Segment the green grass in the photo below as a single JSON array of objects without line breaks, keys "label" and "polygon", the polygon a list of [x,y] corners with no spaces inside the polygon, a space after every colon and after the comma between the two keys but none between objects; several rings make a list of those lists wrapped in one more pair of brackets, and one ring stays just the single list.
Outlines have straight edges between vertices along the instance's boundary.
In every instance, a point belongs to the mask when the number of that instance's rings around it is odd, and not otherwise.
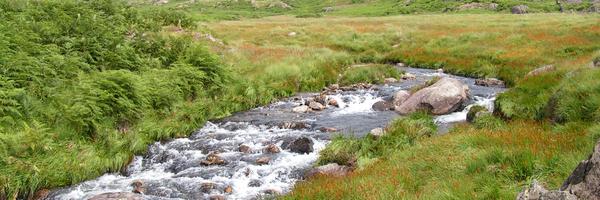
[{"label": "green grass", "polygon": [[400,79],[401,74],[394,66],[388,65],[355,65],[345,70],[341,77],[340,84],[344,85],[348,85],[354,83],[363,83],[380,84],[384,83],[384,78],[391,78]]},{"label": "green grass", "polygon": [[[380,148],[390,150],[365,167],[346,177],[318,177],[297,184],[293,191],[282,199],[452,199],[514,199],[517,192],[534,178],[544,182],[551,188],[558,188],[580,160],[586,158],[594,144],[593,136],[597,137],[597,130],[585,130],[585,126],[573,124],[554,128],[534,122],[516,121],[505,125],[512,128],[498,130],[480,129],[467,125],[460,125],[444,136],[418,138],[414,144],[403,148],[398,148],[394,145],[385,145]],[[380,138],[395,141],[399,138]]]},{"label": "green grass", "polygon": [[[429,138],[431,121],[426,115],[393,122],[390,134],[379,139],[338,138],[324,152],[320,162],[345,162],[356,157],[362,169],[335,186],[336,179],[319,179],[301,184],[289,198],[349,197],[366,198],[512,198],[521,185],[536,177],[555,187],[566,177],[578,160],[585,157],[593,140],[598,138],[598,96],[597,69],[588,69],[589,62],[598,57],[600,38],[599,15],[537,14],[525,15],[469,14],[490,11],[454,11],[461,2],[417,1],[408,5],[395,1],[286,1],[293,9],[255,7],[246,1],[227,1],[218,5],[206,1],[190,4],[175,0],[164,6],[133,4],[140,7],[129,7],[118,1],[24,1],[0,0],[0,66],[0,197],[26,198],[38,189],[60,187],[96,177],[103,173],[119,171],[136,154],[142,154],[150,143],[175,137],[185,137],[208,120],[251,108],[300,91],[317,91],[329,84],[361,81],[379,83],[382,79],[400,75],[389,64],[403,62],[416,67],[441,68],[450,73],[478,77],[499,77],[512,87],[497,99],[498,115],[516,122],[504,121],[492,116],[483,117],[472,126],[460,126],[447,136]],[[533,12],[550,12],[558,10],[551,1],[499,1],[499,12],[507,13],[512,5],[527,3]],[[528,71],[547,64],[554,64],[559,70],[539,76],[523,78]],[[406,13],[440,13],[444,10],[461,15],[442,14],[368,18],[343,16],[379,16]],[[207,32],[222,40],[223,45],[194,37]],[[547,119],[562,123],[554,127],[542,123]],[[324,6],[334,6],[334,12],[323,13]],[[350,67],[358,63],[374,63],[368,67]],[[498,165],[508,171],[494,171]],[[247,20],[283,14],[290,15]],[[375,193],[381,196],[362,196]]]}]

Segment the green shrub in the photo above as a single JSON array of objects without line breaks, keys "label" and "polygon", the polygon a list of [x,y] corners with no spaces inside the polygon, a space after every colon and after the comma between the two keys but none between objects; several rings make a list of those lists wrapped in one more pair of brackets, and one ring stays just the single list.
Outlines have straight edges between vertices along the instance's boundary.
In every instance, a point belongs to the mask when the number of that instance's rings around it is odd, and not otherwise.
[{"label": "green shrub", "polygon": [[563,122],[579,121],[592,122],[600,122],[600,81],[598,81],[598,77],[600,77],[600,69],[586,69],[582,71],[573,72],[561,81],[555,94],[556,103],[553,116],[554,115],[558,121]]}]

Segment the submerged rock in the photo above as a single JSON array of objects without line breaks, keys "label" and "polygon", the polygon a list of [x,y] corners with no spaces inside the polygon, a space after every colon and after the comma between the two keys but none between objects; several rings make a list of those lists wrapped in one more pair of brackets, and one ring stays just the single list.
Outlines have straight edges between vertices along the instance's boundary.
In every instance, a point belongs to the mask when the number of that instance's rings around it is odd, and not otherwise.
[{"label": "submerged rock", "polygon": [[280,153],[280,148],[274,144],[270,144],[263,150],[267,153],[276,154],[276,153]]},{"label": "submerged rock", "polygon": [[272,158],[268,157],[264,156],[266,157],[261,157],[256,160],[256,163],[260,165],[262,165],[269,164],[269,163],[271,159]]},{"label": "submerged rock", "polygon": [[206,182],[201,184],[200,188],[203,193],[210,193],[211,191],[212,190],[216,188],[216,184],[211,182]]},{"label": "submerged rock", "polygon": [[211,195],[209,198],[209,200],[225,200],[225,197],[222,195]]},{"label": "submerged rock", "polygon": [[105,193],[93,196],[87,200],[141,200],[143,199],[142,195],[128,192],[108,192],[110,193]]},{"label": "submerged rock", "polygon": [[305,122],[284,122],[278,127],[285,129],[306,129],[311,127],[311,125]]},{"label": "submerged rock", "polygon": [[396,107],[396,111],[402,114],[409,114],[421,110],[425,110],[431,112],[432,114],[439,115],[447,114],[456,110],[461,107],[462,103],[466,102],[468,98],[469,89],[467,85],[456,79],[447,77],[442,78],[434,84],[418,91],[412,95],[404,102],[399,106]]},{"label": "submerged rock", "polygon": [[309,171],[306,175],[307,179],[308,178],[319,175],[332,176],[337,177],[346,176],[350,171],[351,173],[351,168],[347,166],[338,165],[337,163],[331,163],[329,164],[317,167]]},{"label": "submerged rock", "polygon": [[221,157],[214,153],[210,153],[206,158],[206,159],[201,161],[201,164],[206,166],[213,165],[221,165],[225,164],[225,162]]},{"label": "submerged rock", "polygon": [[302,154],[306,154],[310,153],[314,151],[313,146],[313,142],[310,138],[304,137],[300,137],[289,144],[288,149],[292,152]]},{"label": "submerged rock", "polygon": [[393,110],[394,108],[394,107],[393,103],[386,101],[379,101],[372,105],[372,109],[376,111],[384,111]]},{"label": "submerged rock", "polygon": [[251,149],[249,146],[245,145],[241,144],[243,145],[241,145],[238,147],[238,151],[242,152],[243,153],[250,153]]}]

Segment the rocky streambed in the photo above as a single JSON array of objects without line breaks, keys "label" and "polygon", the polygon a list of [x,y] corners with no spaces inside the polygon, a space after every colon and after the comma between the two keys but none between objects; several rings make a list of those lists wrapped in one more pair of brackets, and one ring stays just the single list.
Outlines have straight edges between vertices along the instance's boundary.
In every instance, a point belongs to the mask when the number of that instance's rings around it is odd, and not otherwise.
[{"label": "rocky streambed", "polygon": [[453,123],[465,120],[469,106],[481,105],[492,111],[495,96],[504,90],[502,87],[483,86],[474,79],[449,75],[435,70],[408,68],[401,69],[413,75],[397,82],[391,80],[386,85],[358,85],[346,88],[336,88],[322,95],[322,103],[312,105],[307,101],[318,94],[306,93],[265,106],[239,113],[227,118],[210,122],[189,137],[150,145],[147,155],[136,156],[125,172],[106,174],[96,179],[84,182],[73,186],[52,191],[47,199],[254,199],[288,192],[298,180],[302,180],[306,172],[311,169],[318,156],[319,151],[324,148],[336,132],[352,136],[361,137],[373,129],[386,126],[392,119],[402,117],[392,110],[378,108],[374,105],[392,101],[394,94],[401,90],[407,90],[413,86],[422,84],[436,77],[451,77],[467,85],[469,90],[469,100],[454,112],[434,117],[442,133]]}]

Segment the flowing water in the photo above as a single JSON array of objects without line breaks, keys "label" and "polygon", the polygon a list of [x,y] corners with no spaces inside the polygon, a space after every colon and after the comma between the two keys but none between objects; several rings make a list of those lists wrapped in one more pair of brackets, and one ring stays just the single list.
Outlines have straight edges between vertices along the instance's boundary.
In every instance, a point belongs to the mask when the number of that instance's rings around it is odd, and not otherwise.
[{"label": "flowing water", "polygon": [[[332,137],[332,133],[319,131],[324,127],[336,128],[346,135],[361,137],[374,128],[383,127],[395,118],[402,117],[391,111],[375,111],[371,109],[373,104],[382,100],[389,100],[394,92],[403,89],[408,89],[414,85],[421,84],[435,76],[450,76],[456,78],[469,85],[471,98],[464,110],[445,115],[435,117],[435,121],[441,128],[443,134],[452,123],[464,121],[469,107],[476,104],[485,106],[492,111],[495,97],[503,88],[477,86],[474,79],[449,75],[426,69],[403,68],[403,70],[415,75],[417,79],[403,81],[393,84],[376,86],[368,90],[346,91],[327,96],[336,99],[339,103],[339,108],[330,106],[322,111],[298,114],[291,111],[293,107],[300,105],[306,98],[315,94],[303,94],[262,107],[239,113],[221,120],[210,122],[189,137],[150,145],[148,153],[143,156],[136,156],[125,172],[106,174],[98,178],[52,192],[48,199],[86,199],[102,193],[115,192],[129,192],[133,190],[132,182],[143,181],[145,189],[144,199],[207,199],[213,195],[222,195],[227,199],[257,199],[269,194],[289,192],[293,186],[314,163],[318,157],[318,152],[323,149]],[[291,142],[300,137],[310,138],[313,142],[313,152],[306,154],[295,153],[285,148]],[[201,161],[206,159],[210,152],[219,152],[219,156],[227,162],[223,165],[202,166]],[[276,154],[263,153],[263,149],[271,143],[283,148],[281,152]],[[262,165],[256,164],[256,160],[264,155],[271,158],[270,164]],[[243,143],[251,148],[251,153],[240,153],[238,148]],[[286,124],[301,124],[300,129],[280,128]],[[225,194],[224,189],[230,186],[233,192]]]}]

